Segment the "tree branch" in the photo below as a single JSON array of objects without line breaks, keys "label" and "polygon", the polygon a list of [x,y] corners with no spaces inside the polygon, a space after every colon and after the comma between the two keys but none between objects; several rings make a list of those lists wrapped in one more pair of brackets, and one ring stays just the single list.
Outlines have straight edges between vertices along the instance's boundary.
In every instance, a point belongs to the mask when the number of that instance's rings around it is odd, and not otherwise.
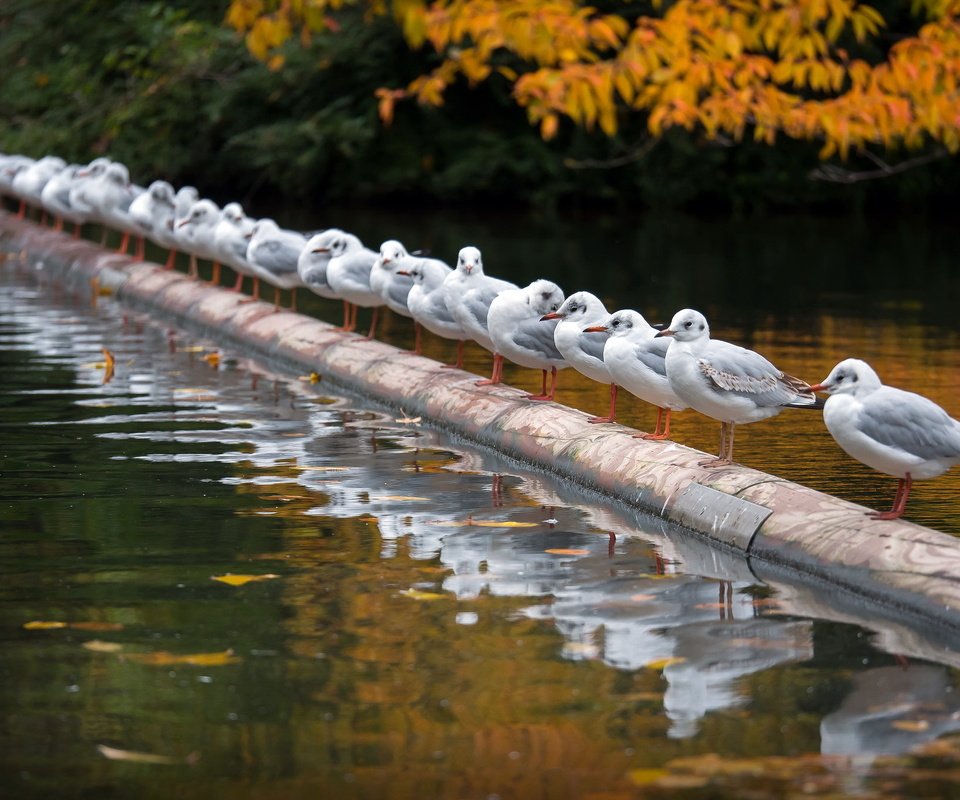
[{"label": "tree branch", "polygon": [[564,166],[571,169],[611,169],[621,167],[634,162],[639,161],[646,157],[659,142],[660,138],[650,138],[634,149],[623,155],[615,158],[601,160],[597,159],[587,159],[579,160],[570,158],[564,159]]},{"label": "tree branch", "polygon": [[925,155],[905,160],[893,165],[888,164],[875,154],[865,149],[859,153],[878,167],[873,170],[855,171],[832,165],[823,165],[816,168],[808,174],[811,179],[844,184],[851,184],[863,181],[890,177],[950,156],[949,152],[943,148],[937,148],[932,152]]}]

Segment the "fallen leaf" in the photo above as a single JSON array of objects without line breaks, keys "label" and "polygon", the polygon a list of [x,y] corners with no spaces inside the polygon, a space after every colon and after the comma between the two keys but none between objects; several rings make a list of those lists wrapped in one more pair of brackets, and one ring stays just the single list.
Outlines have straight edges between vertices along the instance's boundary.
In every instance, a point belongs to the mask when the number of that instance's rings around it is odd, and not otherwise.
[{"label": "fallen leaf", "polygon": [[358,521],[366,523],[375,523],[380,522],[376,516],[366,514],[358,517]]},{"label": "fallen leaf", "polygon": [[349,471],[350,468],[334,466],[319,466],[297,465],[294,468],[304,471],[342,472]]},{"label": "fallen leaf", "polygon": [[412,588],[398,592],[402,595],[414,599],[424,601],[431,601],[443,599],[447,599],[448,595],[423,591]]},{"label": "fallen leaf", "polygon": [[188,346],[177,348],[178,352],[190,353],[203,352],[207,349],[206,348],[198,345]]},{"label": "fallen leaf", "polygon": [[637,769],[629,771],[627,775],[630,782],[637,786],[644,786],[653,783],[668,774],[667,769],[647,768],[645,769]]},{"label": "fallen leaf", "polygon": [[545,553],[557,555],[574,555],[578,556],[583,555],[589,555],[590,551],[585,549],[571,548],[552,548],[544,550]]},{"label": "fallen leaf", "polygon": [[22,627],[27,630],[46,630],[66,628],[68,624],[64,622],[54,621],[29,621],[31,622],[24,623]]},{"label": "fallen leaf", "polygon": [[317,372],[312,372],[308,375],[298,376],[298,380],[315,384],[321,380],[321,376]]},{"label": "fallen leaf", "polygon": [[112,653],[119,652],[123,649],[123,645],[119,643],[109,642],[98,640],[91,640],[81,644],[84,648],[94,652],[107,653]]},{"label": "fallen leaf", "polygon": [[896,729],[911,732],[922,732],[928,730],[931,724],[926,720],[899,720],[892,723],[892,727]]},{"label": "fallen leaf", "polygon": [[443,526],[461,527],[468,526],[502,528],[525,528],[538,527],[541,523],[510,521],[482,520],[476,520],[469,518],[466,520],[434,520],[427,523],[432,525]]},{"label": "fallen leaf", "polygon": [[68,626],[72,629],[87,631],[117,631],[125,629],[123,623],[112,622],[92,621],[68,622]]},{"label": "fallen leaf", "polygon": [[269,580],[282,577],[277,574],[238,575],[230,574],[220,576],[211,576],[211,579],[217,581],[236,587],[244,585],[248,583]]},{"label": "fallen leaf", "polygon": [[685,662],[687,658],[681,657],[669,657],[661,659],[655,660],[645,663],[644,667],[654,670],[661,670],[669,666]]},{"label": "fallen leaf", "polygon": [[224,651],[211,653],[177,654],[165,651],[159,651],[151,653],[132,653],[120,656],[125,660],[147,665],[162,666],[181,664],[200,666],[219,666],[241,662],[240,658],[235,656],[232,648]]},{"label": "fallen leaf", "polygon": [[637,602],[643,602],[656,599],[656,595],[650,594],[645,594],[641,593],[639,594],[635,594],[630,597],[630,600]]},{"label": "fallen leaf", "polygon": [[113,760],[127,761],[136,763],[157,764],[164,764],[166,765],[178,763],[180,760],[173,757],[141,752],[124,750],[110,747],[105,745],[100,744],[96,746],[100,753],[107,758]]},{"label": "fallen leaf", "polygon": [[205,355],[203,358],[206,361],[213,367],[218,367],[220,362],[220,354],[217,352],[213,352]]},{"label": "fallen leaf", "polygon": [[407,501],[429,501],[430,498],[416,496],[394,495],[386,495],[371,497],[369,499],[374,502],[391,501],[396,501],[400,502]]}]

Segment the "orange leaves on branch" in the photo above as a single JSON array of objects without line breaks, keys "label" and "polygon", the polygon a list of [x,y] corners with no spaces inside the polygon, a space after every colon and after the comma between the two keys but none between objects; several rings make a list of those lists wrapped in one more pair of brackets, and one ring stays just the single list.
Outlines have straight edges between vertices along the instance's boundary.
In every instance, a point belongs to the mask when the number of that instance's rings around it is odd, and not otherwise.
[{"label": "orange leaves on branch", "polygon": [[442,106],[447,88],[463,77],[471,86],[493,79],[512,83],[514,97],[545,140],[557,136],[563,117],[580,126],[615,135],[625,115],[642,114],[655,137],[674,127],[704,131],[709,137],[750,135],[771,145],[779,135],[823,142],[821,156],[829,157],[872,145],[919,147],[936,142],[955,153],[960,147],[960,4],[957,0],[916,0],[913,11],[928,19],[915,36],[903,37],[890,48],[886,60],[873,64],[849,56],[841,44],[870,42],[886,25],[878,10],[857,0],[737,0],[728,4],[709,0],[683,0],[655,5],[659,16],[632,18],[601,12],[574,0],[231,0],[226,23],[246,34],[249,51],[275,68],[281,65],[275,51],[298,27],[304,30],[336,30],[336,13],[348,4],[362,7],[367,17],[392,15],[412,49],[429,44],[440,56],[439,66],[400,89],[379,89],[376,94],[381,122],[391,124],[397,101],[413,96],[421,104]]}]

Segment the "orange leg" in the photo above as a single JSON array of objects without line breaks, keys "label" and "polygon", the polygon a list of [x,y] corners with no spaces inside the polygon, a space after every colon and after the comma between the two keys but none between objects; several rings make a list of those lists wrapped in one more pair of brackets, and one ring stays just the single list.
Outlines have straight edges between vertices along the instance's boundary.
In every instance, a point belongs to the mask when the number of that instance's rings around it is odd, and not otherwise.
[{"label": "orange leg", "polygon": [[502,374],[503,356],[496,353],[494,354],[491,378],[481,380],[474,383],[479,386],[500,384],[502,378]]},{"label": "orange leg", "polygon": [[908,472],[905,479],[898,479],[898,487],[893,506],[890,511],[882,512],[868,512],[867,516],[879,520],[887,520],[898,519],[903,515],[912,485],[912,477]]},{"label": "orange leg", "polygon": [[210,283],[212,285],[219,285],[220,281],[221,269],[221,265],[218,259],[212,262],[212,273]]},{"label": "orange leg", "polygon": [[588,418],[588,423],[600,423],[615,422],[616,403],[618,387],[615,383],[611,383],[609,415],[605,416],[596,416]]},{"label": "orange leg", "polygon": [[462,368],[463,364],[464,346],[465,342],[463,340],[459,340],[457,346],[457,356],[456,361],[452,364],[443,365],[448,368]]},{"label": "orange leg", "polygon": [[365,338],[370,339],[374,338],[380,310],[378,306],[373,308],[371,323],[367,334]]},{"label": "orange leg", "polygon": [[557,383],[557,377],[558,371],[556,367],[552,367],[551,372],[552,377],[551,386],[549,393],[547,391],[547,370],[542,370],[542,391],[540,395],[531,395],[526,399],[541,401],[551,401],[554,399]]},{"label": "orange leg", "polygon": [[[668,439],[670,435],[670,429],[671,409],[658,408],[658,414],[656,430],[653,434],[637,434],[635,438],[641,438],[649,440],[661,440]],[[660,429],[662,419],[664,422],[664,428],[662,433]]]}]

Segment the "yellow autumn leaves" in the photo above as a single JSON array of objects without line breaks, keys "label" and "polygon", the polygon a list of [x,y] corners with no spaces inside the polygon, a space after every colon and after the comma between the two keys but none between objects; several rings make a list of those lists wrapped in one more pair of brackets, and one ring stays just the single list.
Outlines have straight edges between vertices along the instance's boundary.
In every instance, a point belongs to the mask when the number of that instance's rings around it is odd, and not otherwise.
[{"label": "yellow autumn leaves", "polygon": [[912,10],[927,19],[916,35],[901,38],[874,64],[851,56],[844,45],[872,42],[886,25],[874,7],[852,0],[681,0],[660,6],[662,15],[629,19],[617,14],[605,14],[574,0],[394,0],[232,0],[226,22],[246,35],[249,51],[275,69],[283,64],[276,49],[299,29],[306,45],[310,31],[337,30],[333,14],[346,5],[357,6],[370,16],[392,14],[412,49],[427,43],[443,58],[437,67],[402,87],[377,90],[381,119],[389,125],[397,102],[407,96],[429,105],[442,105],[446,88],[461,77],[474,84],[496,77],[512,85],[514,98],[546,140],[557,135],[563,119],[614,136],[626,115],[642,113],[651,134],[658,137],[671,127],[704,131],[709,138],[751,136],[771,145],[778,136],[822,142],[821,156],[847,155],[851,149],[871,145],[919,147],[934,141],[953,153],[960,149],[960,20],[960,0],[917,0]]}]

